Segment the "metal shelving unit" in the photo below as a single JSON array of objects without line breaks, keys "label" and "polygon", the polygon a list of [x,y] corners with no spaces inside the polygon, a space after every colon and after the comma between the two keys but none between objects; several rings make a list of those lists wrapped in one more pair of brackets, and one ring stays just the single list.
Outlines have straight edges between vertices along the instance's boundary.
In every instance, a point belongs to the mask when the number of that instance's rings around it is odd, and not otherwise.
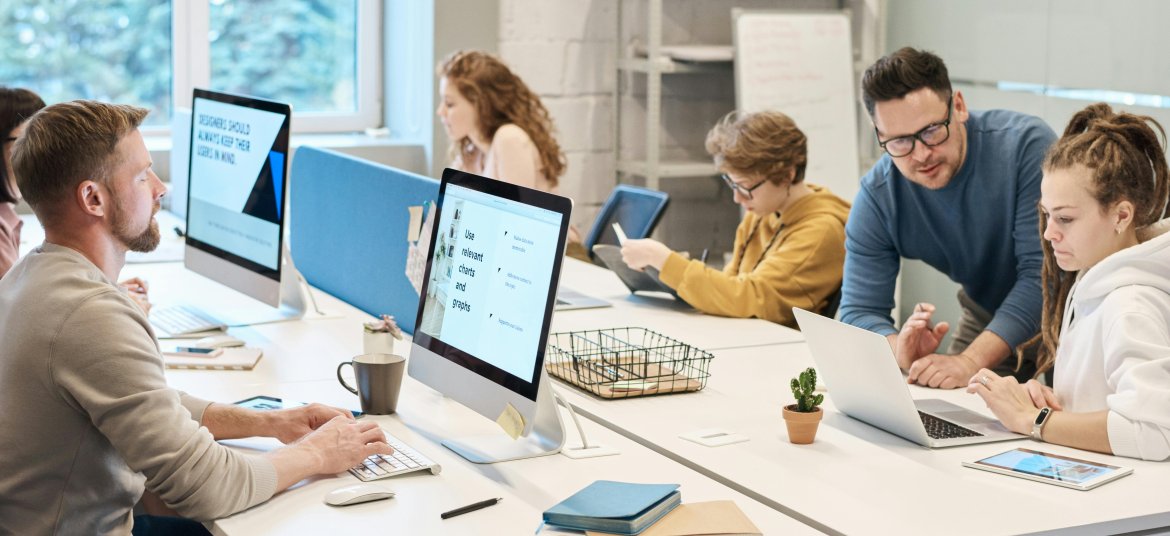
[{"label": "metal shelving unit", "polygon": [[[662,36],[663,0],[645,0],[648,11],[646,58],[632,57],[623,42],[623,8],[620,1],[617,10],[617,67],[619,79],[614,88],[614,129],[616,167],[620,182],[626,182],[626,176],[644,176],[646,187],[658,190],[661,178],[711,176],[717,173],[715,165],[708,160],[698,161],[663,161],[661,157],[662,75],[682,74],[687,75],[720,74],[732,76],[732,62],[687,62],[677,61],[662,54]],[[643,159],[631,159],[622,155],[622,75],[626,73],[638,73],[646,76],[646,110],[645,131],[646,153]]]}]

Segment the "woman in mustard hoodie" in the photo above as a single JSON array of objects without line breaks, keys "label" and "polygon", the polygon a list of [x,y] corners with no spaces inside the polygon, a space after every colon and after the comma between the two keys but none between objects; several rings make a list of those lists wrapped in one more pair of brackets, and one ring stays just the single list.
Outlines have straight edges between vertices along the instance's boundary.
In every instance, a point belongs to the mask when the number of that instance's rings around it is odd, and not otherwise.
[{"label": "woman in mustard hoodie", "polygon": [[721,272],[708,267],[700,260],[690,260],[652,239],[628,240],[622,250],[623,260],[635,270],[650,266],[660,270],[660,279],[694,307],[707,313],[732,317],[757,317],[796,328],[792,307],[823,312],[841,285],[844,259],[845,224],[850,205],[826,189],[803,182],[807,158],[807,138],[790,117],[778,112],[767,111],[748,114],[729,113],[709,133],[705,144],[737,202],[747,213],[737,229],[732,260]]}]

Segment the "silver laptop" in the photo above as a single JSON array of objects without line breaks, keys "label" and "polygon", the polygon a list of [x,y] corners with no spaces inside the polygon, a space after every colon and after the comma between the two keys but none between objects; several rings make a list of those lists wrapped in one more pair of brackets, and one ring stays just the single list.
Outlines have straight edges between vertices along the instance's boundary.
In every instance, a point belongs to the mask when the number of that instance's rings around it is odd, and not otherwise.
[{"label": "silver laptop", "polygon": [[911,397],[906,378],[900,370],[886,337],[876,333],[836,321],[795,307],[794,313],[808,344],[819,373],[829,388],[829,394],[835,407],[849,416],[924,446],[935,448],[1027,438],[1009,431],[997,421],[943,400],[933,399],[916,400]]},{"label": "silver laptop", "polygon": [[558,311],[605,307],[610,307],[611,305],[608,301],[597,298],[569,289],[562,287],[558,289],[556,296],[556,301],[554,310]]}]

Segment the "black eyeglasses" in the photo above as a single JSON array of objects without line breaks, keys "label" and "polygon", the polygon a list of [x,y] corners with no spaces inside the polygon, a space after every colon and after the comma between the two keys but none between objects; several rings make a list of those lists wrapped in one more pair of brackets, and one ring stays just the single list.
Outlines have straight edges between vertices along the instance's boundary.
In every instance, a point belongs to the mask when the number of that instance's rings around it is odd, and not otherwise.
[{"label": "black eyeglasses", "polygon": [[880,136],[875,125],[875,134],[879,140],[879,144],[892,158],[905,157],[914,151],[916,141],[921,141],[926,147],[933,147],[944,143],[949,137],[949,126],[952,116],[953,95],[947,100],[947,115],[944,121],[932,123],[912,135],[896,137],[885,141],[880,141]]},{"label": "black eyeglasses", "polygon": [[768,179],[762,179],[754,185],[749,187],[745,187],[735,182],[726,174],[722,174],[721,177],[724,182],[732,191],[740,194],[749,200],[753,199],[752,192],[757,189],[765,183]]}]

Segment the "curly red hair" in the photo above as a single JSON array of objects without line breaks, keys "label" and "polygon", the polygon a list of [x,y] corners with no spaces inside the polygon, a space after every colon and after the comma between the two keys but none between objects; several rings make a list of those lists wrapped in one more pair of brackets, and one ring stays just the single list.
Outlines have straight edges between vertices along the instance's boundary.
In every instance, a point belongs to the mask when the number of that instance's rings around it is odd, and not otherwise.
[{"label": "curly red hair", "polygon": [[[554,128],[550,115],[537,95],[496,56],[480,51],[457,51],[445,58],[438,67],[437,74],[458,90],[475,108],[478,124],[484,136],[491,140],[500,127],[509,123],[517,125],[531,138],[540,156],[541,172],[552,186],[556,186],[566,167],[565,157],[553,134]],[[454,141],[448,152],[449,161],[473,162],[480,158],[477,148],[467,137]]]}]

